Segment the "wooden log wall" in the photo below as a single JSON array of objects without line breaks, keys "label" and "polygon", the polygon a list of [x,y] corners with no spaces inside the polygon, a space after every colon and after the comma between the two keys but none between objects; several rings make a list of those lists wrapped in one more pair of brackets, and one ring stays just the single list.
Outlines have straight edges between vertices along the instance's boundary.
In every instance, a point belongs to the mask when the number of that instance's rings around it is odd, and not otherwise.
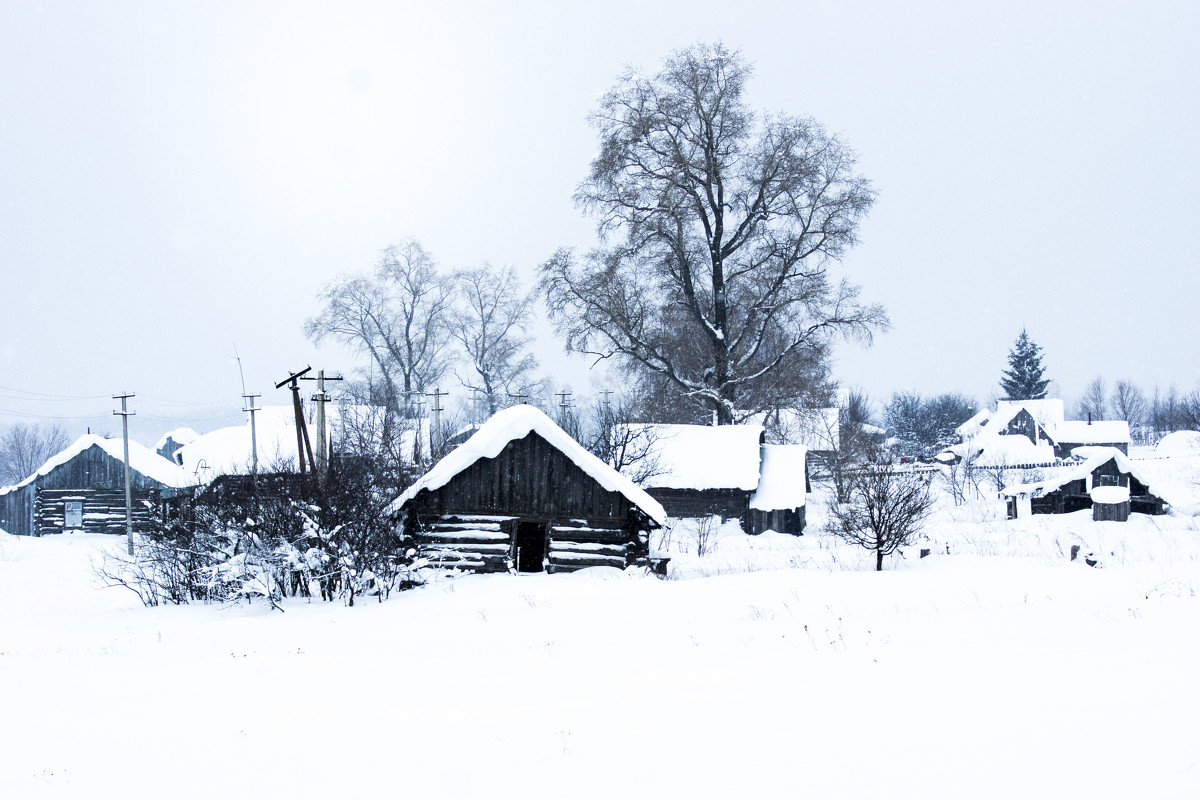
[{"label": "wooden log wall", "polygon": [[[65,510],[67,501],[81,501],[83,505],[83,532],[91,533],[124,534],[126,530],[124,490],[100,489],[39,489],[36,496],[34,514],[34,527],[37,535],[43,535],[63,533],[65,529]],[[132,517],[133,529],[137,532],[146,532],[153,520],[158,501],[158,494],[155,490],[139,489],[132,492]]]},{"label": "wooden log wall", "polygon": [[430,566],[448,569],[459,569],[476,572],[508,572],[512,565],[512,523],[515,517],[490,515],[459,515],[452,514],[421,519],[412,516],[406,533],[413,538],[420,558],[427,560]]},{"label": "wooden log wall", "polygon": [[547,568],[549,572],[568,572],[587,567],[604,566],[622,569],[644,560],[649,550],[636,531],[595,520],[573,519],[553,522],[550,526],[549,561]]},{"label": "wooden log wall", "polygon": [[746,532],[753,535],[759,534],[767,530],[796,535],[802,535],[805,524],[805,506],[793,509],[787,509],[763,510],[749,509],[746,518]]},{"label": "wooden log wall", "polygon": [[723,520],[732,519],[745,520],[749,507],[749,493],[743,490],[731,489],[711,489],[707,490],[660,488],[649,488],[646,492],[661,503],[668,516],[679,518],[702,518],[718,514]]},{"label": "wooden log wall", "polygon": [[420,557],[432,567],[480,572],[503,572],[512,570],[515,564],[514,537],[518,525],[532,522],[549,534],[546,570],[552,573],[569,572],[591,566],[607,566],[622,569],[637,563],[645,563],[648,555],[648,537],[631,526],[596,520],[573,518],[533,521],[515,516],[451,514],[419,517],[414,514],[406,521],[406,534],[411,537]]}]

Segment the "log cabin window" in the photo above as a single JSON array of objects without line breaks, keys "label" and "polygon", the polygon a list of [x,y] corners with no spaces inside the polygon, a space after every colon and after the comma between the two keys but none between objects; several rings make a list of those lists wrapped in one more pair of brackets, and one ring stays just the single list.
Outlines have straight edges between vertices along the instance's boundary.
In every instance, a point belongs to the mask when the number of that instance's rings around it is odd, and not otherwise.
[{"label": "log cabin window", "polygon": [[69,529],[82,529],[83,515],[83,502],[80,500],[68,500],[64,502],[64,528]]}]

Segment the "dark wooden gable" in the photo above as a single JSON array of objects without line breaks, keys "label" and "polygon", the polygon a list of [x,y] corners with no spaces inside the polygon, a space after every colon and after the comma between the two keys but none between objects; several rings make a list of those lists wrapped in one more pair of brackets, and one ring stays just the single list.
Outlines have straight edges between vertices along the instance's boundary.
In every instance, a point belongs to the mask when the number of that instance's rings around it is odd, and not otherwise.
[{"label": "dark wooden gable", "polygon": [[[124,489],[124,461],[110,455],[98,445],[92,445],[68,461],[59,465],[46,474],[36,479],[37,487],[44,489]],[[147,490],[168,488],[159,482],[131,468],[130,473],[130,488]]]},{"label": "dark wooden gable", "polygon": [[618,492],[608,491],[563,453],[532,430],[525,438],[509,442],[496,457],[478,459],[437,489],[421,491],[410,503],[420,512],[510,515],[537,518],[625,519],[629,517],[631,502]]},{"label": "dark wooden gable", "polygon": [[1039,440],[1049,442],[1052,446],[1054,443],[1043,427],[1039,425],[1027,409],[1021,408],[1013,417],[1002,431],[1002,435],[1025,435],[1035,446]]}]

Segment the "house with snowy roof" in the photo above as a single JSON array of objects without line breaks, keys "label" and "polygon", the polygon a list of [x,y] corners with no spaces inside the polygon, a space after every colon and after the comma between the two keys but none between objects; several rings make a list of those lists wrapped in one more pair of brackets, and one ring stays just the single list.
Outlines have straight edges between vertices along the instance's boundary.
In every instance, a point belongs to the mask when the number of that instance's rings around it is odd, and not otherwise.
[{"label": "house with snowy roof", "polygon": [[[50,459],[32,475],[18,484],[0,489],[0,528],[12,534],[37,536],[74,531],[93,533],[124,533],[126,513],[124,478],[124,442],[120,439],[108,439],[88,433]],[[192,483],[190,476],[170,461],[132,440],[129,444],[130,480],[134,530],[146,530],[155,514],[161,513],[161,502],[188,488]]]},{"label": "house with snowy roof", "polygon": [[1114,447],[1097,447],[1086,449],[1078,454],[1085,456],[1083,461],[1054,469],[1051,476],[1043,480],[1006,487],[1001,494],[1006,499],[1009,519],[1036,514],[1067,513],[1100,506],[1108,508],[1104,513],[1095,515],[1097,519],[1125,520],[1130,512],[1156,515],[1165,513],[1167,502],[1163,496],[1170,493],[1170,485],[1153,469],[1128,457],[1125,453]]},{"label": "house with snowy roof", "polygon": [[667,521],[663,507],[642,488],[586,450],[541,411],[531,405],[517,405],[496,413],[461,445],[448,454],[390,505],[387,512],[396,522],[399,535],[431,565],[480,572],[565,572],[593,566],[624,567],[650,563],[649,533]]},{"label": "house with snowy roof", "polygon": [[767,445],[763,426],[755,424],[716,426],[669,424],[644,424],[635,427],[649,431],[645,438],[650,444],[649,458],[653,460],[655,471],[641,482],[648,493],[662,504],[669,516],[679,518],[699,518],[711,516],[739,520],[746,532],[756,534],[768,529],[795,534],[802,533],[805,521],[806,494],[809,490],[808,467],[808,449],[801,444]]},{"label": "house with snowy roof", "polygon": [[983,410],[956,429],[962,441],[937,458],[941,461],[968,460],[978,466],[1006,466],[1047,464],[1070,457],[1076,448],[1102,446],[1116,448],[1127,454],[1130,440],[1128,424],[1123,421],[1083,421],[1065,420],[1062,399],[1051,398],[1040,400],[1014,401],[999,401],[996,411]]}]

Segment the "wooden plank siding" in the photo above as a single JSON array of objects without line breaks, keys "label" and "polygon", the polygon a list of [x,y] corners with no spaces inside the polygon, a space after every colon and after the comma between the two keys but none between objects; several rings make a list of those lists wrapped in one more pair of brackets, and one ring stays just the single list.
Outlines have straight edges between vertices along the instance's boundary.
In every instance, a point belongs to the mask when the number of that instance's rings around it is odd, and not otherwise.
[{"label": "wooden plank siding", "polygon": [[422,491],[406,503],[402,513],[403,532],[430,565],[481,572],[512,571],[517,563],[518,530],[531,532],[546,544],[542,567],[549,572],[566,572],[590,566],[624,567],[647,560],[648,532],[653,523],[625,495],[607,489],[534,431],[520,439],[509,442],[495,458],[479,458],[437,489]]},{"label": "wooden plank siding", "polygon": [[678,518],[699,518],[716,515],[724,520],[736,519],[745,523],[749,506],[750,492],[733,488],[700,490],[696,489],[664,488],[655,487],[645,490],[662,505],[668,516]]}]

